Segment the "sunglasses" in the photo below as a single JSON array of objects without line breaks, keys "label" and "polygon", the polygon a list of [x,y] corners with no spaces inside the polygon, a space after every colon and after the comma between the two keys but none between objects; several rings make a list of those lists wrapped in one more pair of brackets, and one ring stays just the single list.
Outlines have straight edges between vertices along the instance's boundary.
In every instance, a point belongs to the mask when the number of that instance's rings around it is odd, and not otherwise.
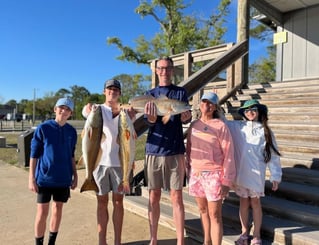
[{"label": "sunglasses", "polygon": [[173,69],[173,67],[171,66],[167,66],[169,67],[156,67],[157,70],[161,72],[165,70],[166,71],[172,71]]},{"label": "sunglasses", "polygon": [[253,112],[257,112],[258,110],[258,108],[256,107],[250,107],[252,108],[248,108],[244,110],[244,113]]}]

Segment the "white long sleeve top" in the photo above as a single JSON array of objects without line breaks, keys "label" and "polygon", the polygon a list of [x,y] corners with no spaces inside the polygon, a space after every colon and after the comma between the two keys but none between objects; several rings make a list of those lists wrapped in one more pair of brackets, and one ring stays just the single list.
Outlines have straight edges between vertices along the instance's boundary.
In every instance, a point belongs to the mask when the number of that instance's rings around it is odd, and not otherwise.
[{"label": "white long sleeve top", "polygon": [[[274,181],[281,182],[282,171],[280,161],[280,157],[273,150],[272,152],[270,161],[265,164],[263,154],[266,142],[265,143],[264,129],[261,123],[250,121],[226,121],[227,124],[231,132],[234,144],[235,154],[235,159],[237,171],[236,184],[243,187],[253,190],[256,192],[264,192],[266,168],[268,167],[270,171],[270,182]],[[272,133],[272,138],[274,146],[277,148],[276,140]]]}]

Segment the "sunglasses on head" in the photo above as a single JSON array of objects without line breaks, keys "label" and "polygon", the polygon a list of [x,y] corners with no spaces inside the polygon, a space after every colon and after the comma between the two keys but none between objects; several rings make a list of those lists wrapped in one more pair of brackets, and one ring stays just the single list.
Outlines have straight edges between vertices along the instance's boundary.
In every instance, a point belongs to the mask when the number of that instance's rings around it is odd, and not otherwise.
[{"label": "sunglasses on head", "polygon": [[256,107],[251,107],[246,109],[245,108],[244,113],[253,112],[257,112],[258,110],[258,108]]}]

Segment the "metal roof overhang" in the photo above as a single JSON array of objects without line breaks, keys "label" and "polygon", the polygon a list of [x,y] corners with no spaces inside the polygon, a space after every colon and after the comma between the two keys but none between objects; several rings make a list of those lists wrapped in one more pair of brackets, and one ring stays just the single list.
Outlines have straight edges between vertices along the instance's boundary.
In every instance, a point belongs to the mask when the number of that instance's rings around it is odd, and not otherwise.
[{"label": "metal roof overhang", "polygon": [[250,0],[250,4],[253,6],[278,26],[282,25],[283,23],[283,14],[292,11],[296,10],[310,7],[319,4],[319,0]]}]

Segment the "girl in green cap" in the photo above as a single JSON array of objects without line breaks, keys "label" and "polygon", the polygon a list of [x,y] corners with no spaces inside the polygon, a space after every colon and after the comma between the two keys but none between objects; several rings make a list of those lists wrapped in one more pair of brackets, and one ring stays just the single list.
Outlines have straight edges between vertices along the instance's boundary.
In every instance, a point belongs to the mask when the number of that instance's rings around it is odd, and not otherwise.
[{"label": "girl in green cap", "polygon": [[262,210],[260,198],[264,196],[266,166],[270,172],[270,180],[272,183],[272,190],[276,191],[281,180],[282,172],[280,161],[280,154],[277,147],[274,135],[268,125],[268,110],[266,106],[253,99],[245,102],[243,106],[239,108],[238,113],[246,119],[242,121],[226,121],[229,127],[231,132],[235,148],[235,158],[237,171],[237,175],[235,185],[235,192],[240,198],[240,204],[239,215],[241,223],[242,232],[239,238],[235,243],[238,245],[246,245],[251,238],[249,235],[250,230],[249,217],[249,208],[252,207],[253,221],[254,227],[252,240],[250,242],[251,245],[261,245],[262,241],[260,236],[260,232],[262,223]]}]

